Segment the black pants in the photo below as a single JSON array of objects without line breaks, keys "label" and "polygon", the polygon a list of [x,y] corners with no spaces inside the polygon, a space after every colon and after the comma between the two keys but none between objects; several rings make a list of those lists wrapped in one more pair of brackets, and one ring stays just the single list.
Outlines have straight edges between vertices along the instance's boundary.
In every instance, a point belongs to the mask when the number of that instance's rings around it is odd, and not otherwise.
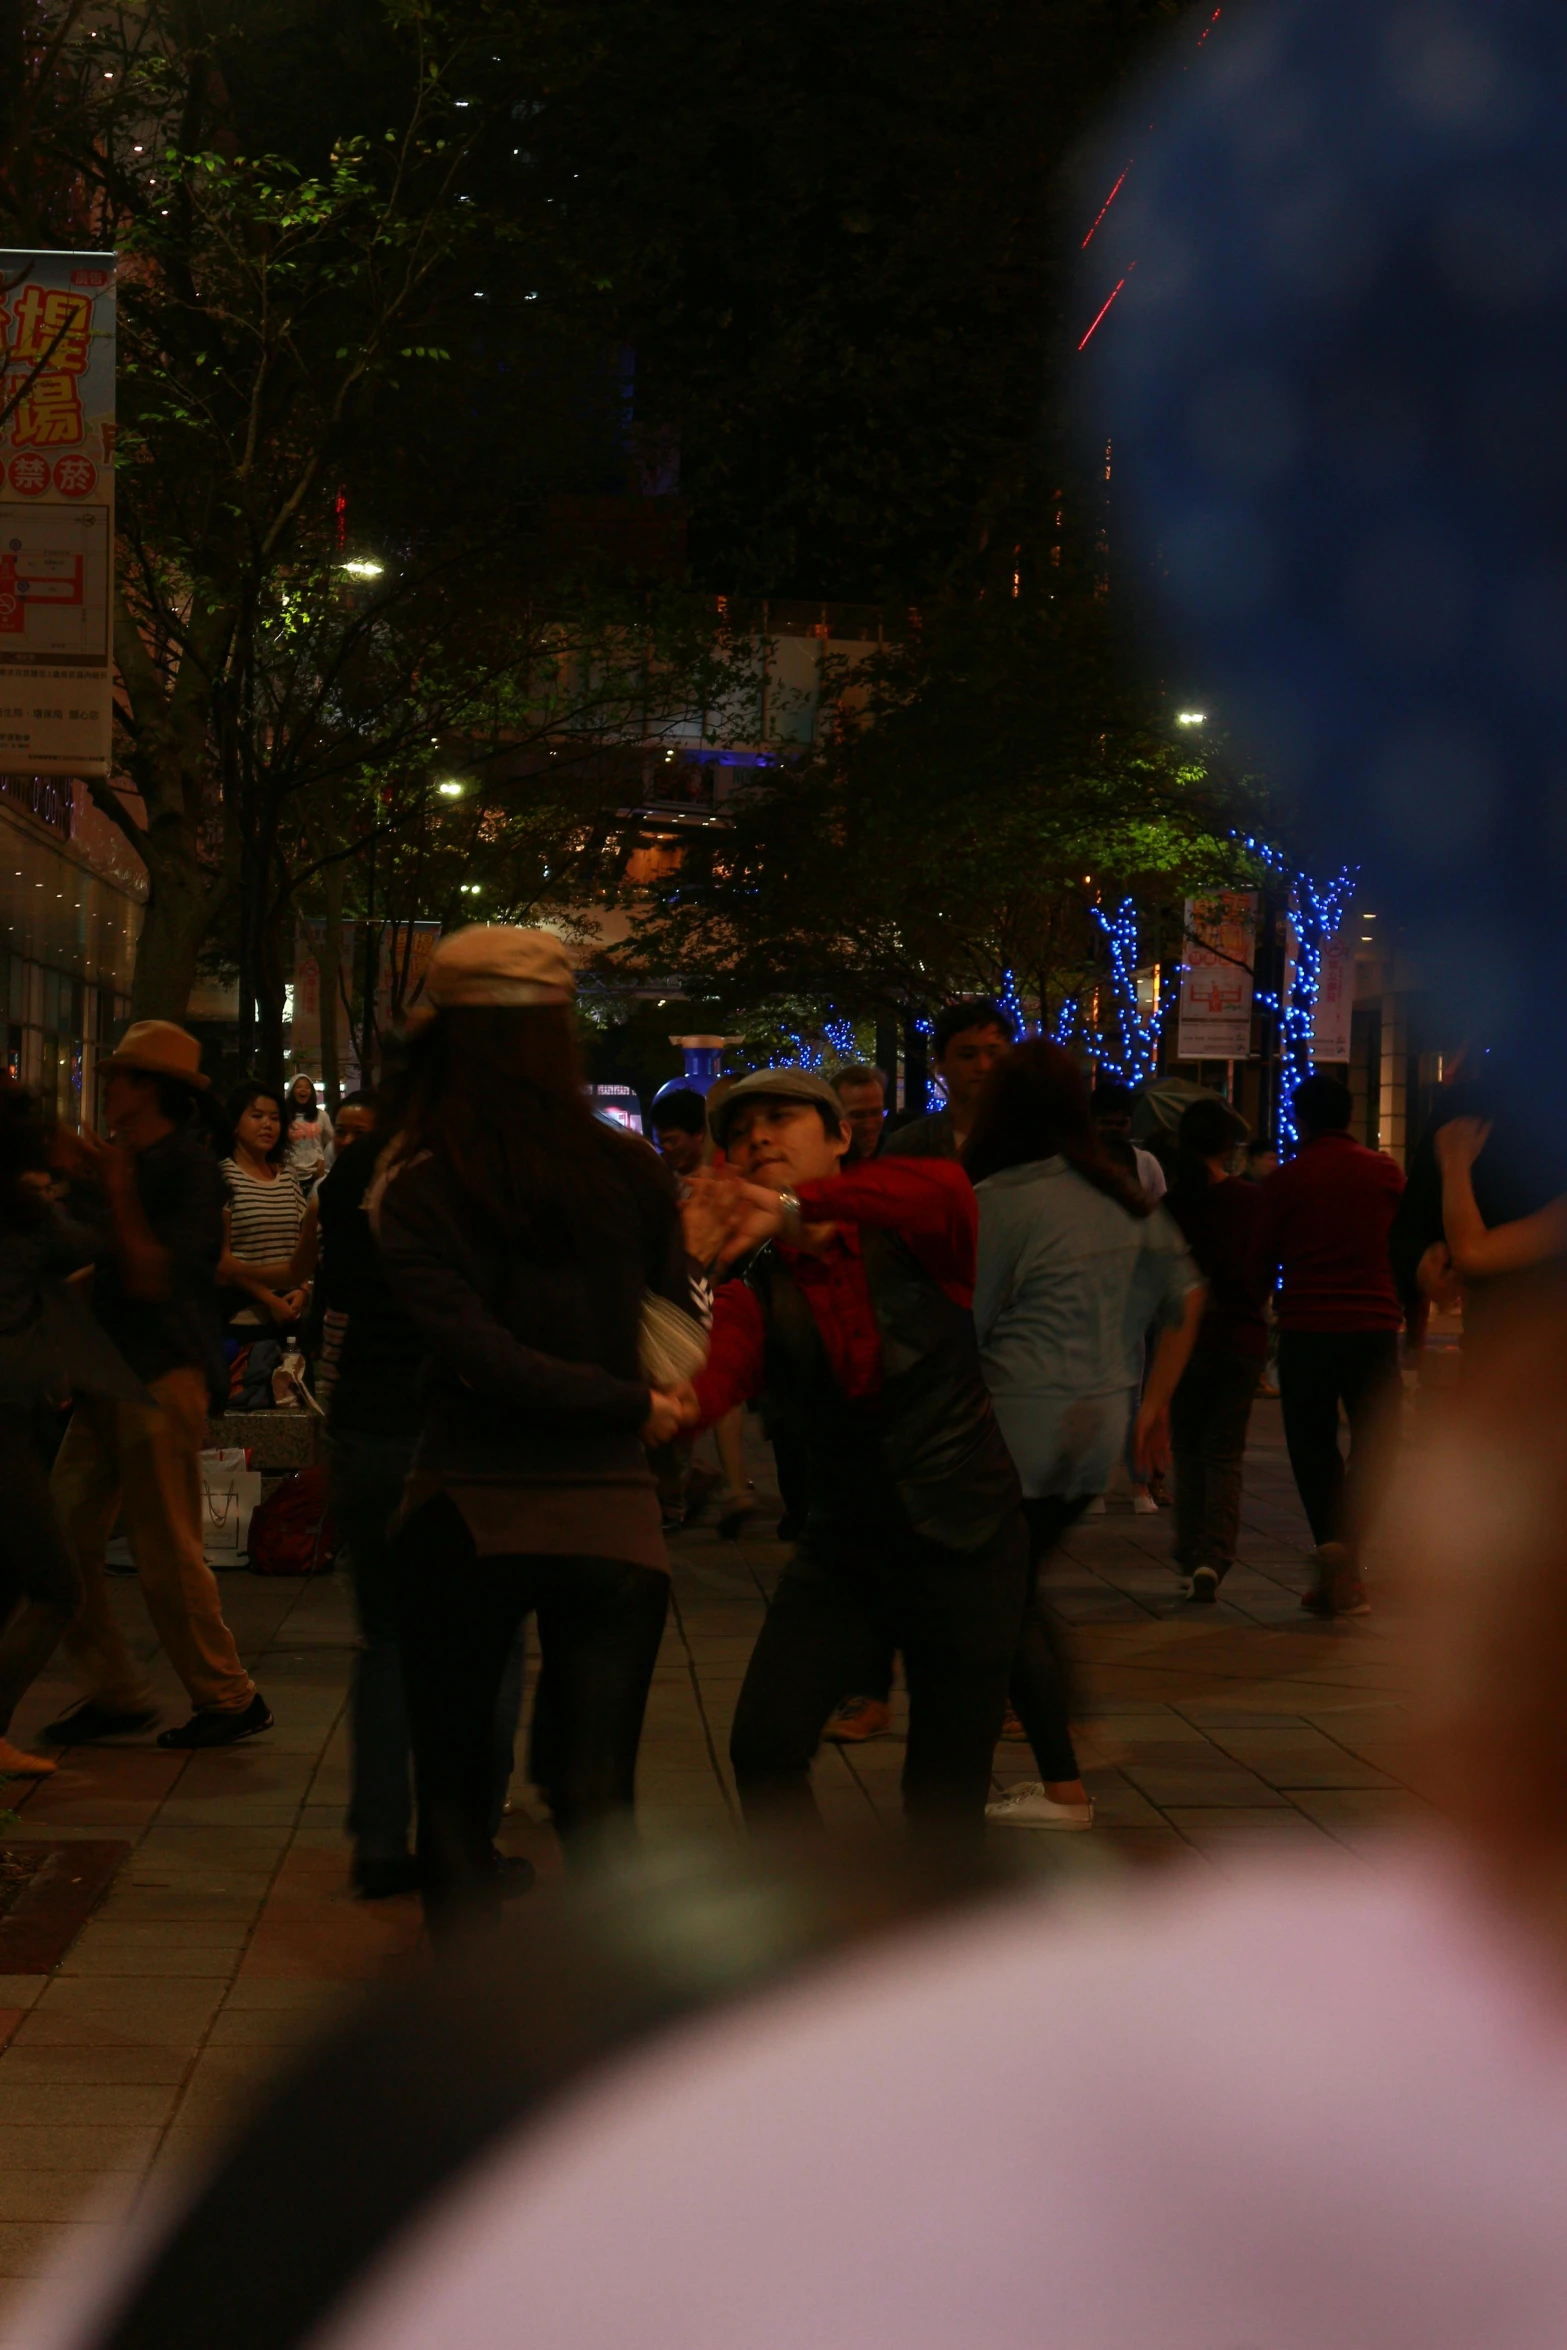
[{"label": "black pants", "polygon": [[4,1496],[4,1517],[0,1524],[0,1736],[7,1734],[15,1705],[48,1662],[81,1604],[81,1578],[61,1525],[29,1415],[18,1408],[0,1412],[0,1490]]},{"label": "black pants", "polygon": [[[1344,1541],[1355,1564],[1394,1469],[1399,1434],[1401,1393],[1397,1334],[1391,1331],[1327,1333],[1285,1331],[1279,1342],[1279,1377],[1284,1428],[1291,1466],[1315,1542]],[[1349,1424],[1350,1445],[1347,1465],[1338,1446],[1339,1403]]]},{"label": "black pants", "polygon": [[668,1603],[668,1577],[647,1567],[594,1557],[478,1556],[461,1512],[442,1494],[420,1507],[398,1537],[397,1560],[402,1582],[401,1641],[418,1804],[418,1846],[427,1912],[437,1918],[484,1892],[490,1880],[493,1731],[497,1694],[520,1624],[529,1612],[536,1616],[549,1721],[533,1748],[558,1831],[566,1845],[633,1805],[636,1755]]},{"label": "black pants", "polygon": [[1176,1478],[1173,1557],[1188,1573],[1200,1566],[1212,1567],[1221,1579],[1233,1564],[1238,1533],[1244,1455],[1250,1413],[1262,1370],[1262,1361],[1213,1349],[1193,1353],[1171,1402],[1171,1433]]},{"label": "black pants", "polygon": [[1028,1560],[1025,1610],[1009,1682],[1010,1701],[1027,1734],[1043,1782],[1058,1783],[1076,1781],[1079,1772],[1070,1733],[1072,1682],[1070,1668],[1056,1627],[1046,1611],[1040,1591],[1041,1569],[1070,1526],[1081,1516],[1091,1496],[1070,1499],[1053,1496],[1025,1500],[1023,1507],[1028,1534]]},{"label": "black pants", "polygon": [[905,1812],[920,1827],[979,1835],[1024,1599],[1027,1545],[1022,1519],[1015,1516],[989,1544],[973,1552],[956,1552],[923,1539],[905,1525],[868,1529],[810,1526],[776,1590],[741,1689],[729,1750],[747,1819],[787,1825],[817,1820],[808,1771],[828,1718],[870,1658],[902,1649],[909,1695],[909,1730],[902,1784]]}]

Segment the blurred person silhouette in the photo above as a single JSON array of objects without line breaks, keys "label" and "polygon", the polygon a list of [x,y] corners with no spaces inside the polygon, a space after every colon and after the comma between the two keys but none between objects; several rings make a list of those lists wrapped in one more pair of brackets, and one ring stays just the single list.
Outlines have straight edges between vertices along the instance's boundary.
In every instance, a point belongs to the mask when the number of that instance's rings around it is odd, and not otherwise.
[{"label": "blurred person silhouette", "polygon": [[160,1644],[190,1698],[191,1717],[157,1736],[165,1749],[201,1749],[229,1745],[271,1729],[273,1717],[238,1653],[203,1546],[200,1464],[210,1405],[220,1406],[227,1387],[215,1278],[224,1245],[225,1186],[209,1142],[223,1126],[212,1110],[197,1038],[170,1022],[134,1022],[99,1066],[110,1141],[91,1131],[55,1139],[85,1213],[101,1211],[107,1231],[92,1276],[93,1315],[144,1386],[144,1398],[81,1393],[50,1475],[55,1502],[83,1579],[83,1601],[62,1645],[87,1694],[42,1733],[53,1744],[69,1746],[137,1733],[156,1722],[158,1711],[142,1660],[133,1653],[109,1602],[105,1573],[106,1545],[122,1506],[140,1588]]},{"label": "blurred person silhouette", "polygon": [[1191,1356],[1171,1401],[1171,1433],[1175,1475],[1174,1557],[1186,1597],[1210,1605],[1235,1559],[1247,1428],[1267,1355],[1265,1292],[1251,1263],[1261,1191],[1233,1171],[1247,1132],[1243,1119],[1218,1099],[1190,1103],[1180,1118],[1176,1171],[1165,1200],[1208,1287],[1207,1304]]},{"label": "blurred person silhouette", "polygon": [[649,1294],[689,1309],[690,1290],[672,1181],[642,1141],[595,1117],[584,1092],[573,1019],[574,973],[561,943],[547,932],[481,925],[446,935],[432,953],[424,988],[429,1014],[409,1046],[402,1117],[372,1196],[387,1284],[429,1354],[420,1431],[392,1568],[401,1585],[399,1636],[415,1763],[420,1887],[431,1922],[444,1928],[467,1903],[488,1907],[500,1890],[491,1836],[493,1725],[505,1665],[525,1617],[537,1620],[548,1725],[536,1709],[532,1751],[566,1849],[630,1811],[643,1715],[668,1603],[668,1562],[645,1444],[665,1441],[681,1425],[682,1407],[652,1387],[639,1366],[639,1322]]},{"label": "blurred person silhouette", "polygon": [[685,1087],[661,1093],[651,1112],[652,1137],[659,1154],[681,1188],[703,1165],[707,1131],[707,1112],[704,1097],[693,1088]]},{"label": "blurred person silhouette", "polygon": [[[1291,1467],[1316,1547],[1314,1580],[1300,1605],[1318,1616],[1363,1615],[1370,1610],[1363,1577],[1363,1548],[1396,1459],[1402,1391],[1398,1339],[1404,1316],[1391,1269],[1390,1236],[1404,1177],[1392,1158],[1356,1143],[1348,1131],[1354,1103],[1347,1085],[1319,1072],[1300,1083],[1290,1100],[1301,1147],[1260,1188],[1252,1249],[1252,1279],[1265,1293],[1278,1273],[1279,1375],[1285,1436]],[[1350,1430],[1347,1462],[1339,1446],[1340,1405]]]},{"label": "blurred person silhouette", "polygon": [[[1002,1432],[1021,1479],[1029,1541],[1028,1599],[1010,1681],[1010,1702],[1029,1740],[1041,1776],[991,1802],[986,1817],[1006,1827],[1077,1829],[1092,1825],[1092,1808],[1080,1778],[1070,1731],[1071,1676],[1041,1588],[1048,1558],[1102,1487],[1132,1425],[1132,1457],[1142,1472],[1168,1464],[1170,1405],[1198,1329],[1205,1291],[1174,1223],[1108,1153],[1094,1127],[1083,1073],[1062,1047],[1038,1038],[1016,1048],[989,1080],[963,1159],[979,1204],[979,1247],[974,1309],[983,1372]],[[1151,1326],[1158,1331],[1144,1380],[1144,1339]]]},{"label": "blurred person silhouette", "polygon": [[881,1155],[957,1158],[971,1128],[981,1092],[993,1067],[1013,1048],[1017,1026],[1008,1013],[991,998],[973,998],[947,1005],[936,1017],[932,1035],[931,1064],[946,1093],[945,1105],[936,1111],[911,1118],[882,1136]]},{"label": "blurred person silhouette", "polygon": [[[236,2350],[421,2350],[433,2341],[509,2350],[524,2308],[530,2340],[687,2350],[811,2345],[842,2335],[921,2350],[1056,2334],[1079,2350],[1266,2344],[1269,2350],[1544,2350],[1567,2334],[1567,2243],[1559,2219],[1567,2144],[1567,1761],[1559,1691],[1567,1668],[1567,1322],[1559,1310],[1512,1332],[1405,1504],[1422,1652],[1414,1732],[1434,1809],[1379,1852],[1253,1853],[1222,1875],[1192,1864],[1061,1894],[966,1877],[913,1880],[874,1848],[786,1863],[773,1847],[681,1858],[569,1886],[516,1929],[379,1998],[306,2059],[203,2178],[144,2210],[112,2251],[84,2251],[11,2320],[14,2350],[200,2350],[217,2280],[247,2273],[226,2326]],[[846,2103],[880,2122],[875,2162],[854,2133],[821,2128]],[[1047,2197],[1018,2150],[1071,2146]],[[1324,1985],[1341,1982],[1350,1951],[1354,1984],[1322,2029]],[[244,2267],[259,2234],[289,2256]]]},{"label": "blurred person silhouette", "polygon": [[87,1311],[82,1291],[68,1276],[91,1266],[101,1241],[97,1231],[66,1216],[50,1197],[48,1146],[33,1097],[7,1076],[0,1076],[0,1486],[6,1505],[0,1528],[0,1777],[39,1778],[56,1771],[54,1759],[16,1747],[8,1737],[15,1708],[56,1650],[81,1604],[81,1576],[59,1520],[40,1439],[43,1421],[75,1392],[146,1405],[149,1395]]},{"label": "blurred person silhouette", "polygon": [[1168,1182],[1164,1169],[1155,1154],[1132,1141],[1132,1123],[1137,1097],[1133,1089],[1115,1082],[1096,1083],[1089,1098],[1093,1121],[1108,1155],[1130,1175],[1156,1201],[1163,1196]]}]

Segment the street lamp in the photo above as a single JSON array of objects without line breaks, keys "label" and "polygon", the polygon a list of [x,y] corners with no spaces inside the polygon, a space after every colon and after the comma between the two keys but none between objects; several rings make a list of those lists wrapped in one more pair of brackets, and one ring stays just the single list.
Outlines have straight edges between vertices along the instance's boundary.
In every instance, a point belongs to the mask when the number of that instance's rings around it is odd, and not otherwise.
[{"label": "street lamp", "polygon": [[450,798],[461,796],[464,786],[459,780],[446,780],[438,783],[437,788],[441,795]]},{"label": "street lamp", "polygon": [[1194,726],[1200,726],[1205,723],[1206,713],[1201,711],[1187,710],[1176,713],[1176,721],[1178,725],[1189,727]]},{"label": "street lamp", "polygon": [[377,578],[383,574],[384,567],[381,563],[367,559],[356,559],[343,562],[337,567],[348,575],[356,578],[365,579]]}]

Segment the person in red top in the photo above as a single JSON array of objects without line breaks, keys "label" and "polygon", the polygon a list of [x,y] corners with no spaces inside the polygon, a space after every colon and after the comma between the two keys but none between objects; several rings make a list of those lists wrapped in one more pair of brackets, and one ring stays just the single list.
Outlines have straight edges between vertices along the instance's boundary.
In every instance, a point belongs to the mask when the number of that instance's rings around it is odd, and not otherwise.
[{"label": "person in red top", "polygon": [[748,1818],[813,1819],[808,1768],[836,1703],[874,1661],[901,1648],[911,1703],[902,1797],[912,1825],[980,1834],[1024,1599],[1027,1549],[1018,1481],[984,1386],[971,1316],[979,1217],[969,1178],[951,1161],[908,1157],[842,1166],[850,1138],[840,1105],[825,1082],[798,1070],[763,1070],[741,1081],[711,1116],[729,1165],[697,1179],[685,1211],[688,1248],[702,1263],[750,1261],[716,1296],[709,1362],[697,1382],[691,1416],[706,1425],[765,1388],[801,1436],[809,1461],[809,1519],[774,1595],[739,1697],[730,1754]]},{"label": "person in red top", "polygon": [[[1289,1459],[1317,1548],[1317,1576],[1301,1605],[1319,1616],[1369,1612],[1362,1575],[1362,1548],[1396,1455],[1401,1394],[1398,1337],[1403,1317],[1391,1263],[1390,1232],[1405,1178],[1391,1158],[1358,1145],[1347,1132],[1353,1099],[1341,1081],[1318,1073],[1297,1088],[1291,1100],[1301,1149],[1260,1186],[1252,1269],[1269,1284],[1278,1269],[1279,1379]],[[1340,1403],[1351,1431],[1347,1467],[1338,1445]]]}]

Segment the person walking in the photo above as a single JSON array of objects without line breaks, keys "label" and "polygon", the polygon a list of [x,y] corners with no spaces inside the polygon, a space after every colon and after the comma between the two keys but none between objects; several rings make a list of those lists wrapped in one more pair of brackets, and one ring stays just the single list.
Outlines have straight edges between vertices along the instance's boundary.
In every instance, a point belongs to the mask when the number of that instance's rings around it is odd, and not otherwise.
[{"label": "person walking", "polygon": [[995,1065],[1014,1047],[1016,1025],[1000,1005],[990,998],[974,998],[948,1005],[937,1015],[932,1036],[932,1069],[946,1091],[944,1108],[913,1118],[883,1136],[881,1155],[957,1158],[970,1130],[985,1083]]},{"label": "person walking", "polygon": [[105,1574],[106,1544],[122,1505],[136,1571],[154,1628],[194,1708],[188,1722],[160,1733],[157,1744],[170,1749],[228,1745],[271,1728],[273,1715],[240,1660],[203,1547],[200,1468],[209,1401],[226,1388],[214,1279],[222,1252],[225,1185],[202,1131],[208,1090],[196,1038],[169,1022],[135,1022],[103,1062],[109,1142],[85,1131],[70,1147],[75,1169],[98,1176],[110,1236],[96,1263],[92,1297],[94,1317],[149,1393],[148,1401],[80,1394],[52,1473],[53,1496],[83,1579],[83,1606],[64,1639],[64,1651],[87,1688],[83,1699],[42,1733],[53,1743],[72,1746],[147,1728],[159,1709],[110,1607]]},{"label": "person walking", "polygon": [[50,1198],[46,1145],[32,1097],[8,1078],[0,1078],[0,1482],[7,1506],[0,1527],[0,1776],[43,1777],[57,1769],[54,1759],[15,1747],[8,1736],[16,1706],[54,1653],[80,1606],[81,1578],[60,1524],[39,1444],[39,1414],[57,1410],[69,1392],[145,1403],[145,1390],[84,1308],[80,1288],[65,1277],[93,1263],[98,1236],[64,1216]]},{"label": "person walking", "polygon": [[479,925],[442,938],[427,967],[427,1018],[410,1043],[404,1106],[375,1209],[388,1285],[428,1351],[423,1417],[394,1562],[404,1590],[400,1635],[415,1766],[421,1889],[432,1924],[496,1893],[490,1823],[496,1695],[522,1619],[536,1617],[549,1720],[534,1719],[534,1763],[568,1852],[633,1805],[636,1752],[668,1601],[667,1557],[645,1444],[667,1441],[684,1416],[673,1396],[655,1391],[639,1367],[639,1321],[648,1295],[689,1306],[684,1246],[671,1180],[642,1142],[595,1118],[585,1095],[572,1015],[574,976],[561,942],[548,932]]},{"label": "person walking", "polygon": [[[1395,1464],[1402,1392],[1398,1336],[1404,1317],[1391,1266],[1390,1237],[1405,1179],[1391,1158],[1355,1143],[1348,1131],[1353,1105],[1348,1087],[1322,1072],[1303,1081],[1291,1098],[1300,1145],[1296,1155],[1260,1185],[1251,1271],[1266,1290],[1280,1274],[1278,1371],[1287,1450],[1316,1549],[1314,1581],[1300,1605],[1320,1617],[1368,1613],[1363,1571],[1363,1546]],[[1338,1444],[1341,1404],[1351,1437],[1347,1464]]]},{"label": "person walking", "polygon": [[737,1704],[729,1753],[747,1819],[793,1826],[815,1820],[809,1769],[832,1710],[868,1664],[902,1649],[911,1705],[902,1797],[911,1824],[928,1833],[979,1835],[1022,1608],[1027,1553],[1017,1482],[980,1371],[971,1312],[978,1210],[966,1174],[938,1158],[883,1158],[845,1171],[848,1135],[840,1102],[825,1080],[797,1069],[766,1069],[741,1080],[714,1114],[715,1135],[730,1164],[699,1179],[685,1213],[689,1247],[700,1262],[749,1260],[743,1276],[717,1290],[709,1362],[695,1383],[694,1417],[706,1423],[767,1387],[803,1440],[809,1468],[809,1517],[771,1601]]},{"label": "person walking", "polygon": [[285,1339],[298,1328],[306,1309],[316,1253],[317,1207],[307,1200],[290,1160],[282,1092],[254,1078],[231,1092],[225,1108],[234,1133],[234,1148],[219,1167],[230,1196],[224,1212],[225,1246],[218,1273],[228,1343],[239,1348],[230,1382],[230,1399],[241,1412],[272,1407],[274,1373],[282,1366]]},{"label": "person walking", "polygon": [[286,1107],[286,1146],[288,1163],[306,1199],[333,1163],[335,1144],[333,1124],[326,1110],[318,1102],[314,1080],[301,1072],[290,1085]]},{"label": "person walking", "polygon": [[1215,1099],[1190,1103],[1179,1122],[1177,1167],[1165,1201],[1208,1285],[1208,1300],[1192,1355],[1171,1402],[1171,1430],[1175,1477],[1173,1554],[1187,1598],[1210,1605],[1234,1562],[1247,1431],[1266,1356],[1265,1293],[1252,1266],[1252,1253],[1260,1201],[1259,1185],[1234,1174],[1233,1163],[1248,1133],[1243,1120],[1222,1101]]},{"label": "person walking", "polygon": [[[962,1162],[975,1183],[980,1222],[975,1317],[984,1376],[1021,1482],[1028,1540],[1026,1605],[1010,1677],[1010,1700],[1030,1742],[1040,1776],[989,1804],[987,1816],[996,1826],[1075,1829],[1091,1826],[1092,1810],[1078,1770],[1070,1730],[1070,1676],[1041,1592],[1041,1574],[1053,1550],[1103,1487],[1132,1421],[1134,1457],[1144,1470],[1167,1463],[1170,1402],[1194,1342],[1206,1293],[1174,1223],[1111,1158],[1094,1130],[1083,1075],[1066,1051],[1043,1039],[1019,1046],[993,1075]],[[1159,1333],[1144,1382],[1144,1335],[1153,1324]]]}]

